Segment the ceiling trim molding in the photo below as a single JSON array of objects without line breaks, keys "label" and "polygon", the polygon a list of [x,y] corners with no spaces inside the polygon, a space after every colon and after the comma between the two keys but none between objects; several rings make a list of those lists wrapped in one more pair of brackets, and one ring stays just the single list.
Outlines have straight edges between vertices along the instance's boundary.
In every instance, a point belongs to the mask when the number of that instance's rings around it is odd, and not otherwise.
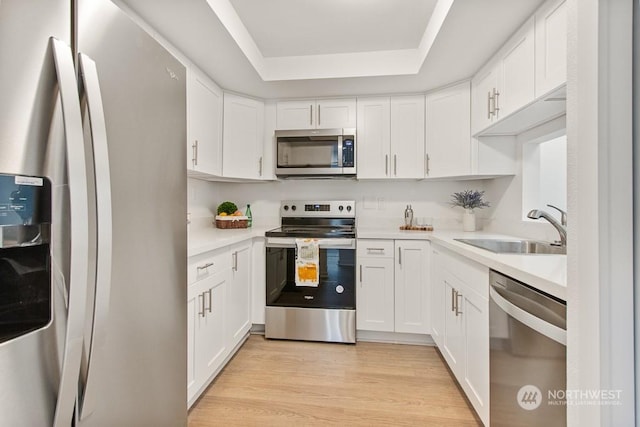
[{"label": "ceiling trim molding", "polygon": [[229,0],[206,0],[209,5],[263,81],[301,80],[310,79],[409,75],[418,74],[455,0],[438,0],[417,49],[411,49],[300,56],[273,57],[265,58]]}]

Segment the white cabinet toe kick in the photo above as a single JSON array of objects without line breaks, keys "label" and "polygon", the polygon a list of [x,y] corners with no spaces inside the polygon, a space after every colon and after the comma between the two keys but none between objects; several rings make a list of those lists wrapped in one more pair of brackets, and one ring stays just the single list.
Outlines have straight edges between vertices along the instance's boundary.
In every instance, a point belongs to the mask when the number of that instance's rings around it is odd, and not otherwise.
[{"label": "white cabinet toe kick", "polygon": [[348,309],[332,309],[266,306],[265,337],[272,339],[283,339],[348,343],[356,343],[356,311]]}]

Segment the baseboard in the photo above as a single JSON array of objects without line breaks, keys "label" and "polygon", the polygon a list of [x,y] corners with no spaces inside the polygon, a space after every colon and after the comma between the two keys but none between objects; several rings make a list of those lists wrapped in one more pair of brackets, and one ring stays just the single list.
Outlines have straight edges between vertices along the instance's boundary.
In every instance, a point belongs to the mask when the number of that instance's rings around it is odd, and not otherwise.
[{"label": "baseboard", "polygon": [[360,330],[356,330],[356,340],[366,342],[376,342],[385,343],[404,344],[415,345],[434,346],[436,345],[431,336],[427,334],[413,334],[407,333],[385,332]]},{"label": "baseboard", "polygon": [[250,330],[250,334],[255,335],[264,335],[265,333],[265,325],[263,324],[252,324],[252,326]]}]

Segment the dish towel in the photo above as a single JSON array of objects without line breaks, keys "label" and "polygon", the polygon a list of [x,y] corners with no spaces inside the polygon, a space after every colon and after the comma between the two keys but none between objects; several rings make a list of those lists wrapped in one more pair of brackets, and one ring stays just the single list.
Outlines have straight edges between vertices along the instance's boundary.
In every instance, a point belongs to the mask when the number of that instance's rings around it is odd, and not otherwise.
[{"label": "dish towel", "polygon": [[296,286],[318,287],[319,283],[319,243],[317,239],[296,239],[296,255],[295,276]]}]

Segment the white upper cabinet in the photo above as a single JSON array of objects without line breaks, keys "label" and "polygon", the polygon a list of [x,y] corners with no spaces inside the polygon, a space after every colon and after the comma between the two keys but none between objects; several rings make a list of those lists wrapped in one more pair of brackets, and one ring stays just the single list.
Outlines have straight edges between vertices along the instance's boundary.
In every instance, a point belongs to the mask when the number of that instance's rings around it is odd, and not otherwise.
[{"label": "white upper cabinet", "polygon": [[472,81],[473,102],[472,117],[472,130],[474,135],[534,100],[535,90],[534,65],[535,61],[534,38],[534,19],[530,18],[525,24],[501,49],[496,56],[482,69],[478,72]]},{"label": "white upper cabinet", "polygon": [[427,161],[425,173],[427,177],[439,177],[467,175],[471,173],[470,101],[471,102],[469,81],[426,95],[426,149]]},{"label": "white upper cabinet", "polygon": [[357,176],[362,179],[373,178],[389,178],[389,165],[391,133],[390,128],[390,97],[376,97],[374,98],[358,98],[357,111]]},{"label": "white upper cabinet", "polygon": [[424,151],[425,131],[425,95],[412,95],[410,96],[397,96],[391,98],[391,140],[390,175],[394,178],[424,178],[426,160]]},{"label": "white upper cabinet", "polygon": [[424,152],[424,140],[425,136],[424,123],[425,99],[424,95],[359,98],[358,103],[357,150],[358,154],[357,173],[359,179],[419,179],[424,178],[424,174],[426,159]]},{"label": "white upper cabinet", "polygon": [[566,83],[567,49],[567,8],[565,0],[553,0],[543,5],[535,15],[535,71],[536,97],[542,96],[558,86]]},{"label": "white upper cabinet", "polygon": [[222,129],[223,107],[223,92],[210,80],[192,68],[188,70],[187,88],[188,122],[187,153],[187,169],[191,175],[203,174],[217,176],[222,176]]},{"label": "white upper cabinet", "polygon": [[499,60],[499,86],[495,102],[496,118],[499,119],[512,113],[533,100],[535,95],[534,60],[535,56],[534,29],[534,19],[530,18],[524,25],[508,42]]},{"label": "white upper cabinet", "polygon": [[280,101],[277,104],[277,129],[321,129],[344,128],[356,128],[356,101],[353,97],[344,99],[336,99]]},{"label": "white upper cabinet", "polygon": [[536,12],[505,44],[498,52],[472,79],[472,135],[479,136],[516,135],[564,114],[566,110],[566,90],[564,86],[566,82],[567,52],[567,16],[565,0],[548,0]]},{"label": "white upper cabinet", "polygon": [[264,103],[253,99],[225,93],[224,98],[223,166],[223,176],[230,178],[253,179],[263,179],[264,174],[264,156],[263,152],[264,138]]}]

